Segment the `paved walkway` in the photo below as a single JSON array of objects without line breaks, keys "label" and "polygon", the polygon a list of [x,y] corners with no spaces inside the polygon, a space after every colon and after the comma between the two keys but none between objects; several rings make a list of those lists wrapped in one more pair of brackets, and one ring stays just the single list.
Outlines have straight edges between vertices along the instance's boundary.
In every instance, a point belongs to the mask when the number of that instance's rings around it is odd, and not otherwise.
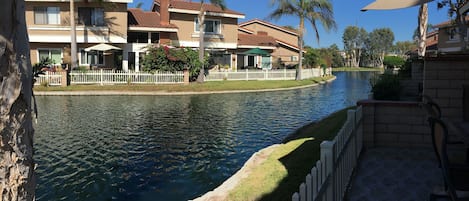
[{"label": "paved walkway", "polygon": [[443,180],[441,171],[438,166],[434,151],[430,148],[375,148],[366,150],[360,159],[356,174],[352,181],[351,187],[345,200],[352,201],[424,201],[429,200],[429,196],[434,186],[438,186],[442,184]]}]

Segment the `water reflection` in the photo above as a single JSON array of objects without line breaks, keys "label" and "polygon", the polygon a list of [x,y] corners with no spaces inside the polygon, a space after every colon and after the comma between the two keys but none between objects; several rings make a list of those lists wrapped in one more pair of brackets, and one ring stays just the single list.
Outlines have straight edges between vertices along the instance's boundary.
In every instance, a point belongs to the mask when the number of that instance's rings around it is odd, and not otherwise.
[{"label": "water reflection", "polygon": [[194,198],[217,186],[239,169],[250,156],[259,149],[280,142],[286,136],[297,128],[311,121],[317,120],[343,107],[355,104],[357,100],[367,97],[369,90],[368,82],[370,73],[337,73],[337,81],[316,87],[288,91],[253,93],[159,97],[143,96],[37,97],[40,116],[36,129],[36,156],[38,181],[37,200],[185,200]]}]

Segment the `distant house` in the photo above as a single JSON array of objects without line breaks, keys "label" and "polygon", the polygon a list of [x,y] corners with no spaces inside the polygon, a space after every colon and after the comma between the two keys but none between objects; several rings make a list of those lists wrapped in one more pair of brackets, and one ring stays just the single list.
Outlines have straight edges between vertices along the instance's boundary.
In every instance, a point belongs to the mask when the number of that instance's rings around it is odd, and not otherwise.
[{"label": "distant house", "polygon": [[252,36],[255,35],[273,38],[275,41],[276,45],[272,52],[272,58],[274,62],[280,62],[286,66],[293,66],[299,63],[298,53],[299,49],[297,45],[298,43],[298,33],[294,30],[289,29],[284,27],[281,27],[265,21],[257,19],[254,19],[249,21],[241,23],[238,30],[239,35],[247,34]]},{"label": "distant house", "polygon": [[[107,68],[137,71],[142,70],[141,61],[147,53],[147,46],[152,45],[165,45],[175,47],[187,47],[195,49],[199,47],[199,36],[198,15],[201,3],[188,0],[155,0],[150,12],[137,8],[127,8],[127,4],[133,0],[109,0],[103,3],[84,1],[76,2],[75,7],[77,26],[77,40],[79,65],[89,68]],[[203,4],[206,11],[205,42],[205,50],[211,57],[213,63],[228,70],[235,70],[249,68],[265,69],[291,67],[298,64],[298,33],[294,30],[279,26],[257,19],[239,23],[238,20],[246,17],[242,13],[228,9],[222,9],[211,4]],[[26,17],[31,49],[31,62],[34,64],[39,62],[41,58],[50,58],[58,65],[64,63],[71,63],[70,52],[71,35],[69,2],[61,0],[26,0]],[[89,48],[102,43],[114,46],[113,50],[108,51]],[[254,54],[251,50],[258,50]]]},{"label": "distant house", "polygon": [[[460,40],[459,29],[455,23],[454,21],[447,21],[436,25],[434,26],[438,28],[438,52],[456,52],[461,51],[462,47],[462,44]],[[469,32],[469,28],[466,29],[468,30],[463,30],[468,36]],[[469,20],[469,16],[466,16],[466,21]],[[465,37],[466,42],[467,44],[468,38],[469,37]]]},{"label": "distant house", "polygon": [[[86,48],[102,43],[106,43],[122,49],[127,42],[127,4],[133,0],[109,0],[104,3],[81,1],[75,3],[76,33],[79,65],[90,67],[94,66],[99,67],[120,68],[121,64],[118,58],[122,55],[120,51],[113,52],[95,51],[85,51]],[[26,0],[25,12],[30,44],[31,63],[34,64],[47,57],[53,60],[54,63],[58,65],[62,63],[71,63],[70,54],[71,33],[70,20],[70,5],[68,1],[58,0]]]}]

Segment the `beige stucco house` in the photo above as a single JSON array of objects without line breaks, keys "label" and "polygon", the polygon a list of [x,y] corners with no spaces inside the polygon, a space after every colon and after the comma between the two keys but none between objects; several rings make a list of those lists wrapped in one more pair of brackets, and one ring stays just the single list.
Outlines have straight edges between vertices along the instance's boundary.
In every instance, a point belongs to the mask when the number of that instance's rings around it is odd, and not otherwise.
[{"label": "beige stucco house", "polygon": [[[79,65],[89,68],[107,68],[137,71],[141,70],[141,62],[149,45],[166,45],[176,47],[182,47],[199,48],[199,34],[197,17],[200,7],[200,2],[193,2],[189,0],[155,0],[150,12],[137,8],[127,8],[127,4],[133,0],[110,0],[105,3],[98,3],[86,0],[75,2],[75,16],[77,24],[77,36]],[[243,19],[245,15],[236,11],[225,9],[209,4],[203,4],[206,11],[205,46],[206,50],[211,56],[214,63],[221,67],[233,70],[248,68],[268,69],[294,65],[298,63],[298,35],[295,31],[257,19],[239,23],[238,19]],[[31,50],[31,62],[34,64],[39,62],[41,58],[50,57],[57,65],[70,63],[70,49],[71,35],[69,2],[61,0],[26,0],[26,14]],[[88,48],[103,43],[115,46],[119,50],[101,51],[92,51]],[[246,53],[253,48],[259,48],[265,54],[257,55]]]},{"label": "beige stucco house", "polygon": [[[104,3],[98,3],[90,1],[75,1],[76,35],[79,65],[89,67],[97,67],[120,68],[121,64],[119,60],[122,51],[85,51],[85,49],[101,43],[105,43],[122,49],[127,42],[127,4],[132,2],[132,0],[109,0]],[[30,42],[31,60],[32,64],[38,63],[41,58],[50,57],[55,64],[70,63],[70,48],[71,38],[70,15],[70,5],[68,1],[58,0],[26,0],[26,20]]]},{"label": "beige stucco house", "polygon": [[[458,52],[462,50],[463,44],[460,39],[459,28],[455,23],[454,21],[447,21],[434,26],[438,28],[438,52],[442,53],[443,52]],[[469,44],[468,40],[469,32],[469,28],[465,28],[467,29],[463,31],[466,36],[464,39],[466,42],[466,44]],[[469,17],[466,17],[466,21],[468,21]],[[468,48],[467,46],[466,49]]]},{"label": "beige stucco house", "polygon": [[299,61],[298,56],[299,49],[298,46],[298,33],[294,30],[283,27],[278,26],[274,24],[258,19],[254,19],[239,24],[239,28],[238,30],[240,35],[244,34],[253,35],[259,35],[268,36],[273,38],[276,44],[271,53],[273,62],[275,63],[280,61],[283,65],[288,66],[292,66],[298,64]]}]

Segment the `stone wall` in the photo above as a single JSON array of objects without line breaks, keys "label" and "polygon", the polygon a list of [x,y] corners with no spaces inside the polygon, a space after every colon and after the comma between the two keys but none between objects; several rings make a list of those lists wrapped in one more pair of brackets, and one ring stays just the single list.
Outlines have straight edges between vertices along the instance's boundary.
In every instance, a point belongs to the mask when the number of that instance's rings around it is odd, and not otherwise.
[{"label": "stone wall", "polygon": [[364,100],[356,103],[363,106],[364,146],[368,148],[373,147],[431,147],[431,132],[426,120],[426,115],[420,106],[420,102],[388,101]]},{"label": "stone wall", "polygon": [[424,68],[423,60],[415,60],[412,62],[411,75],[410,79],[404,79],[400,80],[401,85],[402,87],[401,96],[401,100],[409,100],[418,101],[420,96],[421,96],[422,91],[423,75],[423,66]]},{"label": "stone wall", "polygon": [[[448,118],[454,121],[463,121],[464,110],[464,106],[469,107],[467,99],[465,104],[463,103],[464,87],[469,87],[469,55],[440,55],[437,57],[429,57],[425,58],[424,79],[423,88],[424,86],[423,94],[431,97],[441,108],[443,118]],[[465,120],[469,122],[469,119]]]}]

